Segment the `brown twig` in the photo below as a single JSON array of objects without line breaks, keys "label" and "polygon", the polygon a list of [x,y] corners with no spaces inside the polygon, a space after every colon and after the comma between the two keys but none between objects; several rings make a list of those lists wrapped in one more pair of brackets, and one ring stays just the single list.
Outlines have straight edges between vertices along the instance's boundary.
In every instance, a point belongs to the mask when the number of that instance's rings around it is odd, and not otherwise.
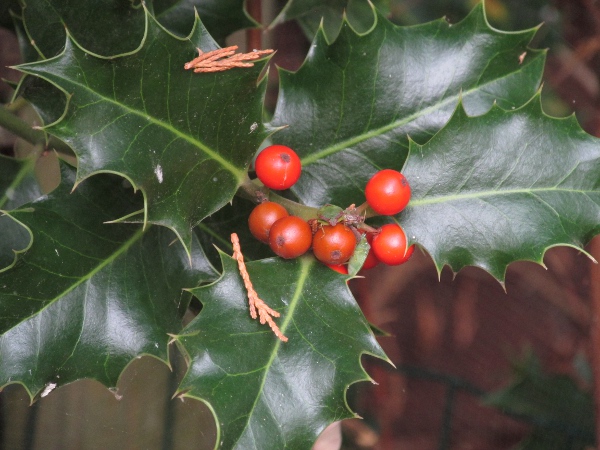
[{"label": "brown twig", "polygon": [[[596,440],[600,443],[600,266],[594,262],[590,262],[590,296],[592,317],[590,323],[590,349],[591,363],[594,380],[594,385],[593,394],[595,411],[596,433]],[[590,254],[595,258],[600,258],[600,237],[597,237],[590,242]]]},{"label": "brown twig", "polygon": [[195,73],[200,73],[224,71],[237,67],[251,67],[255,64],[247,61],[255,60],[267,54],[273,53],[273,49],[258,50],[254,50],[248,53],[235,53],[239,46],[231,46],[207,52],[204,52],[198,48],[199,56],[184,65],[184,69],[188,70],[193,68]]},{"label": "brown twig", "polygon": [[[252,27],[254,28],[249,28],[246,32],[246,47],[247,51],[251,51],[262,47],[262,32],[261,28]],[[262,15],[261,0],[246,0],[246,8],[248,13],[254,20],[260,24],[262,20]]]},{"label": "brown twig", "polygon": [[233,258],[237,260],[239,270],[245,285],[248,295],[250,315],[254,320],[258,317],[261,324],[267,323],[276,336],[283,342],[287,342],[288,338],[283,334],[275,323],[272,317],[280,317],[280,313],[270,308],[258,295],[253,286],[246,268],[240,246],[238,237],[236,233],[231,233],[231,240],[233,247]]}]

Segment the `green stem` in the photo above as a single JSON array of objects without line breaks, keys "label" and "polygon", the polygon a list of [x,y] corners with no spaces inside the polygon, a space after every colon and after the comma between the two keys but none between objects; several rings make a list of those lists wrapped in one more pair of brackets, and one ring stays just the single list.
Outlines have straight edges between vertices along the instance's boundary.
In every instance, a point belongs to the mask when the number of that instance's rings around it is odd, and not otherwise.
[{"label": "green stem", "polygon": [[285,207],[290,214],[300,217],[305,220],[313,219],[317,218],[318,208],[306,206],[281,196],[268,189],[257,180],[251,180],[248,176],[239,188],[237,193],[240,197],[245,198],[256,203],[260,203],[262,197],[280,204]]},{"label": "green stem", "polygon": [[[290,214],[301,217],[305,220],[314,219],[318,218],[319,208],[311,207],[304,205],[283,197],[266,188],[258,179],[252,180],[246,176],[246,179],[239,188],[236,195],[249,200],[255,203],[259,203],[264,199],[278,203],[285,207]],[[355,209],[355,214],[364,216],[366,218],[377,216],[379,215],[369,207],[367,201]],[[376,232],[377,229],[363,223],[358,227],[369,232]]]},{"label": "green stem", "polygon": [[47,141],[47,134],[41,130],[33,128],[31,125],[12,113],[7,107],[3,106],[0,109],[0,127],[4,128],[19,137],[34,145],[41,145],[48,148],[54,148],[57,152],[73,156],[74,154],[70,147],[63,142],[56,138],[51,136]]},{"label": "green stem", "polygon": [[367,202],[364,202],[363,204],[356,208],[356,214],[360,215],[364,215],[365,219],[366,218],[374,217],[379,215],[372,209],[370,207]]}]

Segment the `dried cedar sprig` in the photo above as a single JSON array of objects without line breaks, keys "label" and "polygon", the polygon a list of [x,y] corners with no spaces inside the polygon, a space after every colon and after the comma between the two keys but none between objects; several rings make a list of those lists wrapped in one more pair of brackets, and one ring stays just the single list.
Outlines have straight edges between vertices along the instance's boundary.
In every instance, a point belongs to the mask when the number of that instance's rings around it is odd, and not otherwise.
[{"label": "dried cedar sprig", "polygon": [[248,297],[250,314],[253,319],[259,318],[261,324],[267,323],[276,336],[283,342],[287,342],[288,338],[282,333],[274,321],[272,317],[280,317],[280,313],[270,308],[258,295],[253,286],[246,268],[240,246],[238,237],[236,233],[231,233],[231,240],[233,247],[233,257],[238,263],[238,267],[246,288]]},{"label": "dried cedar sprig", "polygon": [[251,67],[255,64],[245,61],[250,61],[255,60],[263,56],[275,52],[272,49],[256,50],[246,53],[235,53],[239,46],[231,46],[207,52],[204,52],[198,48],[199,56],[184,65],[184,69],[188,70],[193,68],[195,73],[200,73],[224,71],[236,67]]}]

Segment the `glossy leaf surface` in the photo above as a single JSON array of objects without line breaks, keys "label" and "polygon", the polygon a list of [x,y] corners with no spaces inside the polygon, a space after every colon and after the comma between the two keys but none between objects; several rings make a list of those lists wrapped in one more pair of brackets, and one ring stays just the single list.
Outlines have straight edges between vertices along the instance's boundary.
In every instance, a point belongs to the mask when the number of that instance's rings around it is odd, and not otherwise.
[{"label": "glossy leaf surface", "polygon": [[62,184],[50,194],[11,212],[11,216],[32,232],[31,248],[19,256],[14,267],[0,274],[0,385],[15,382],[23,383],[33,396],[49,382],[62,384],[86,377],[93,378],[109,386],[114,386],[123,368],[135,357],[148,353],[167,362],[168,333],[177,333],[181,328],[181,307],[185,308],[188,299],[181,289],[212,279],[215,273],[197,246],[193,247],[192,264],[180,243],[172,244],[175,235],[163,228],[155,227],[144,233],[138,225],[108,224],[104,223],[129,211],[136,206],[130,189],[124,189],[122,178],[105,175],[92,178],[70,193],[75,177],[74,169],[62,166]]},{"label": "glossy leaf surface", "polygon": [[183,65],[197,55],[196,46],[206,51],[217,49],[216,44],[199,22],[191,39],[180,39],[167,32],[148,14],[148,28],[143,47],[134,54],[113,59],[93,57],[69,39],[64,52],[56,58],[20,66],[21,71],[39,76],[60,87],[70,98],[65,117],[48,129],[73,147],[78,159],[77,183],[98,172],[110,172],[122,174],[144,193],[144,220],[172,228],[189,250],[192,237],[192,228],[204,218],[229,202],[244,178],[251,159],[266,134],[261,123],[263,88],[256,83],[264,62],[258,62],[252,68],[234,69],[226,72],[197,74],[184,70]]},{"label": "glossy leaf surface", "polygon": [[448,124],[424,146],[411,142],[411,154],[403,170],[412,187],[412,197],[408,207],[399,217],[409,239],[424,247],[432,256],[439,270],[447,263],[455,272],[467,265],[480,266],[502,281],[507,265],[515,260],[527,260],[542,263],[544,252],[552,246],[565,245],[581,248],[600,231],[600,140],[585,133],[573,117],[558,120],[544,115],[537,97],[521,109],[508,112],[496,106],[488,114],[469,118],[462,108],[458,109]]},{"label": "glossy leaf surface", "polygon": [[245,9],[245,0],[154,0],[153,5],[157,19],[168,29],[182,36],[187,36],[194,25],[194,9],[197,11],[203,23],[213,38],[220,42],[224,40],[227,36],[237,30],[257,26],[256,22],[249,17]]},{"label": "glossy leaf surface", "polygon": [[[288,20],[297,20],[307,37],[312,40],[321,26],[328,41],[333,42],[338,35],[345,16],[353,28],[360,33],[366,33],[375,23],[374,9],[368,0],[289,0],[270,26],[271,27]],[[384,14],[388,13],[387,0],[376,0],[372,2]]]},{"label": "glossy leaf surface", "polygon": [[249,231],[248,218],[256,204],[236,196],[230,205],[227,205],[200,223],[195,229],[197,235],[206,253],[215,267],[220,267],[221,261],[217,248],[232,254],[232,245],[230,239],[231,233],[236,233],[244,252],[245,260],[249,261],[271,257],[274,255],[268,244],[263,243],[256,239]]},{"label": "glossy leaf surface", "polygon": [[418,142],[423,143],[442,127],[450,117],[461,96],[469,114],[480,114],[488,110],[495,101],[506,109],[520,106],[528,101],[539,86],[544,60],[544,52],[528,50],[527,45],[535,33],[535,29],[517,33],[503,33],[489,27],[480,4],[465,20],[453,26],[442,20],[414,27],[397,27],[379,15],[373,31],[363,36],[356,34],[346,22],[333,45],[328,45],[322,33],[316,36],[304,65],[295,73],[280,71],[281,87],[272,127],[289,125],[273,136],[273,142],[290,146],[301,156],[304,174],[292,190],[304,203],[318,207],[329,202],[343,207],[364,202],[364,186],[371,175],[381,168],[402,169],[407,153],[409,135]]},{"label": "glossy leaf surface", "polygon": [[0,242],[0,271],[13,263],[15,259],[16,252],[24,250],[30,243],[30,235],[24,227],[2,212],[11,210],[40,196],[41,192],[33,172],[33,160],[18,160],[0,155],[0,230],[2,230]]},{"label": "glossy leaf surface", "polygon": [[[43,57],[49,58],[59,54],[64,49],[66,38],[66,29],[90,52],[102,55],[116,55],[133,51],[138,48],[143,37],[145,24],[144,12],[139,2],[133,1],[107,0],[24,0],[22,15],[25,26],[30,42],[34,42],[36,47]],[[111,24],[111,32],[106,32],[107,23]]]},{"label": "glossy leaf surface", "polygon": [[258,295],[271,307],[282,314],[275,322],[290,341],[281,343],[268,327],[250,318],[246,291],[235,260],[223,255],[224,274],[216,283],[192,291],[204,305],[200,315],[183,330],[177,341],[189,356],[190,368],[180,387],[185,396],[201,399],[209,404],[216,417],[221,448],[271,450],[286,448],[310,448],[319,433],[331,422],[353,416],[346,404],[345,393],[348,386],[355,382],[368,379],[360,363],[361,354],[366,353],[386,358],[370,330],[369,326],[348,289],[345,277],[320,264],[311,255],[285,262],[280,257],[247,263],[250,276]]},{"label": "glossy leaf surface", "polygon": [[[34,42],[37,49],[46,58],[58,55],[64,47],[66,39],[66,29],[82,47],[95,54],[106,56],[123,54],[135,51],[144,38],[145,14],[140,1],[104,0],[24,0],[24,7],[22,13],[30,43]],[[183,36],[188,36],[194,25],[194,9],[196,10],[207,29],[214,38],[220,41],[236,30],[257,25],[246,14],[243,0],[156,0],[146,2],[147,7],[155,11],[157,19],[169,30]],[[108,34],[105,28],[107,23],[111,23],[111,29]]]}]

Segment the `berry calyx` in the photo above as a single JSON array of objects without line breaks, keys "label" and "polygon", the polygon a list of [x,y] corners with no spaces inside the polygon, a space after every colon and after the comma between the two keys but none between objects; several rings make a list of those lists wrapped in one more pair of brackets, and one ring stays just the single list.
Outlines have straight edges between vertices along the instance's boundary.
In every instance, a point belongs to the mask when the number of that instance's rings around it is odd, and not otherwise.
[{"label": "berry calyx", "polygon": [[414,251],[414,244],[407,248],[407,239],[404,231],[398,224],[386,224],[381,227],[379,233],[373,237],[372,246],[373,251],[378,260],[388,265],[399,265],[407,261]]},{"label": "berry calyx", "polygon": [[315,234],[312,241],[313,253],[318,260],[326,264],[333,265],[337,265],[342,264],[350,259],[356,246],[356,238],[354,232],[342,223],[339,223],[333,226],[329,225],[322,226]]},{"label": "berry calyx", "polygon": [[256,175],[262,183],[270,189],[279,190],[287,189],[297,182],[301,174],[301,161],[295,151],[288,147],[283,145],[272,145],[262,150],[258,155],[255,162]]},{"label": "berry calyx", "polygon": [[312,232],[310,227],[307,222],[297,216],[287,216],[276,221],[272,226],[269,233],[269,244],[274,253],[283,258],[290,259],[298,257],[305,253],[310,248],[312,241]]},{"label": "berry calyx", "polygon": [[269,243],[269,233],[273,224],[278,220],[289,215],[286,209],[281,205],[275,202],[265,201],[265,202],[258,204],[252,211],[249,216],[248,221],[250,231],[254,237],[264,243]]},{"label": "berry calyx", "polygon": [[365,190],[365,194],[367,202],[374,211],[381,215],[393,215],[398,213],[404,209],[409,202],[411,194],[410,186],[405,176],[401,173],[391,169],[384,169],[374,174],[367,183]]}]

